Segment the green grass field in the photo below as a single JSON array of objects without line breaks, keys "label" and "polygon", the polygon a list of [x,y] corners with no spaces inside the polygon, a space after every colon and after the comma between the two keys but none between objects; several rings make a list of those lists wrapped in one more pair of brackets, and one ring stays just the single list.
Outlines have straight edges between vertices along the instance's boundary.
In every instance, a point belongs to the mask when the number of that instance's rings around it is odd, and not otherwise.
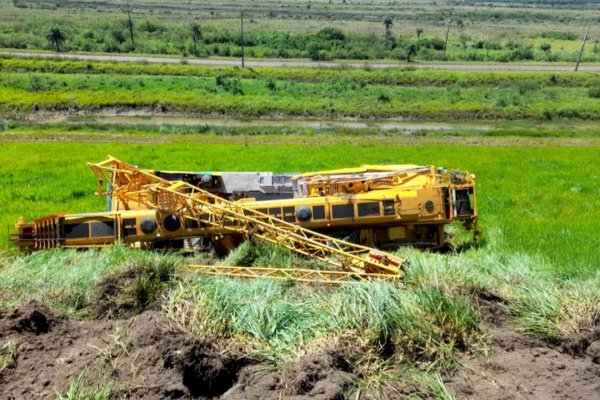
[{"label": "green grass field", "polygon": [[15,222],[18,216],[29,218],[60,211],[81,212],[103,210],[106,200],[93,197],[94,185],[93,176],[84,163],[102,160],[108,154],[148,168],[184,170],[262,170],[282,172],[302,172],[372,163],[417,163],[467,169],[478,176],[478,195],[481,218],[481,228],[491,241],[498,241],[503,251],[525,253],[546,259],[539,267],[549,268],[560,276],[583,276],[597,270],[600,253],[594,243],[600,218],[596,200],[600,178],[594,164],[600,155],[600,148],[540,147],[485,147],[434,145],[400,146],[369,144],[310,145],[311,136],[305,145],[261,145],[227,144],[227,138],[221,138],[222,144],[181,143],[175,144],[143,144],[135,145],[104,143],[92,144],[64,143],[1,143],[0,173],[5,189],[0,200],[6,205],[0,224],[7,226]]},{"label": "green grass field", "polygon": [[[148,310],[158,313],[174,329],[200,342],[216,343],[241,358],[250,358],[266,371],[276,370],[310,352],[337,345],[352,372],[348,393],[368,393],[399,385],[430,399],[451,399],[443,378],[459,368],[463,355],[486,356],[494,345],[484,329],[489,312],[481,301],[491,297],[510,327],[576,353],[575,344],[591,339],[600,314],[600,252],[597,241],[600,218],[600,175],[597,166],[600,155],[600,77],[591,73],[471,72],[349,69],[267,68],[253,69],[2,58],[0,62],[0,203],[4,205],[0,220],[0,308],[9,310],[35,300],[77,319],[132,318]],[[22,256],[8,243],[8,233],[20,215],[27,220],[58,212],[89,212],[106,210],[106,199],[93,196],[96,181],[85,163],[103,160],[108,154],[142,167],[169,170],[304,172],[369,164],[415,163],[467,170],[477,175],[477,197],[483,238],[475,244],[458,231],[465,248],[445,254],[402,249],[397,254],[409,260],[401,286],[384,282],[352,283],[335,288],[265,280],[246,281],[195,275],[180,267],[189,261],[281,267],[315,267],[301,257],[271,246],[246,243],[222,260],[209,253],[188,257],[116,247],[99,251],[51,250]],[[117,381],[96,381],[88,375],[85,382],[97,382],[93,389],[73,379],[72,391],[99,392],[106,399]],[[19,346],[9,341],[0,354],[0,371],[13,365]],[[103,281],[117,281],[105,305]],[[108,307],[108,314],[96,314],[100,306]]]},{"label": "green grass field", "polygon": [[[487,357],[498,347],[493,338],[498,326],[540,339],[536,346],[548,346],[592,362],[584,353],[597,336],[600,311],[600,169],[600,74],[580,72],[470,71],[358,68],[248,68],[189,65],[185,57],[231,58],[240,56],[239,12],[244,9],[246,57],[326,60],[335,59],[399,62],[463,62],[574,63],[588,19],[600,17],[592,1],[491,0],[485,4],[475,0],[426,2],[253,0],[196,2],[136,0],[132,14],[135,44],[131,43],[124,2],[0,0],[0,49],[97,53],[157,54],[185,56],[180,64],[121,63],[0,57],[0,291],[0,318],[33,300],[92,325],[115,317],[111,339],[118,352],[101,352],[98,365],[81,365],[82,374],[72,379],[68,394],[55,390],[58,399],[92,397],[104,400],[130,384],[128,375],[144,374],[144,361],[119,377],[116,366],[122,357],[137,358],[138,347],[122,340],[137,317],[149,310],[155,319],[198,343],[209,343],[241,360],[252,360],[260,374],[287,368],[288,363],[324,349],[341,349],[348,373],[347,398],[383,398],[388,388],[426,399],[453,399],[444,382],[451,373],[480,374],[461,365],[463,357]],[[377,281],[328,286],[266,280],[245,280],[197,275],[181,267],[190,262],[294,268],[313,268],[315,263],[277,247],[248,241],[222,259],[212,253],[192,254],[152,252],[120,247],[86,251],[55,249],[21,256],[7,238],[19,216],[30,219],[58,212],[90,212],[106,210],[106,198],[94,197],[95,179],[85,163],[101,161],[109,154],[140,167],[168,170],[305,172],[362,165],[411,163],[466,170],[476,175],[479,227],[484,237],[475,242],[456,226],[458,247],[446,253],[401,249],[396,254],[409,260],[401,284]],[[26,338],[0,340],[0,374],[11,374],[28,350]],[[600,62],[599,24],[593,23],[583,62]],[[109,380],[96,380],[94,368],[103,369],[114,368]],[[45,36],[56,26],[65,37],[55,44]],[[182,349],[157,349],[153,359]],[[201,33],[192,38],[192,24],[199,24]],[[448,47],[442,46],[450,22]]]}]

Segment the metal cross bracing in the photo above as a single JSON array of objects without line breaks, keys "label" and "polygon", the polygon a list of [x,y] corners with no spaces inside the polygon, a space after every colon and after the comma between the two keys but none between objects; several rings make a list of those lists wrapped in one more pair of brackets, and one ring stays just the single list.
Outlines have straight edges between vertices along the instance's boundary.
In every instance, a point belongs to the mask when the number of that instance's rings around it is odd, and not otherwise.
[{"label": "metal cross bracing", "polygon": [[282,246],[312,259],[327,263],[342,270],[358,272],[399,274],[401,265],[406,261],[367,247],[351,243],[312,231],[236,203],[224,199],[184,182],[177,182],[168,187],[154,185],[147,187],[154,195],[153,201],[147,205],[160,210],[172,212],[180,217],[215,227],[219,227],[234,232],[261,239],[267,242]]},{"label": "metal cross bracing", "polygon": [[402,276],[398,274],[384,274],[342,271],[311,269],[285,268],[261,267],[229,266],[218,265],[188,264],[185,268],[193,271],[197,271],[203,274],[248,278],[263,278],[279,280],[291,280],[299,282],[310,283],[341,284],[346,282],[361,281],[375,279],[393,281],[399,280]]},{"label": "metal cross bracing", "polygon": [[[401,269],[406,260],[363,246],[343,241],[293,224],[217,196],[193,185],[183,182],[169,182],[149,172],[127,164],[111,157],[102,163],[89,165],[94,171],[98,180],[98,194],[116,196],[126,207],[128,202],[134,202],[166,214],[172,214],[202,226],[216,227],[285,247],[297,253],[328,264],[341,271],[353,274],[358,277],[362,274],[386,274],[401,277]],[[250,267],[243,269],[220,270],[225,275],[243,271],[251,276]],[[113,186],[107,192],[102,189],[103,178]]]}]

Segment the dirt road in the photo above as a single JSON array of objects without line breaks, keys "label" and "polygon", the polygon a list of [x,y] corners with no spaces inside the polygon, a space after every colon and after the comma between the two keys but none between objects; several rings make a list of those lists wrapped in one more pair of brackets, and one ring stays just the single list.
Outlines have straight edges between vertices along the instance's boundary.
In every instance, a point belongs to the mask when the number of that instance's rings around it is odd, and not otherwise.
[{"label": "dirt road", "polygon": [[[406,67],[408,66],[421,69],[463,70],[476,71],[499,71],[503,70],[520,71],[574,71],[574,65],[547,65],[525,64],[479,64],[475,63],[465,64],[450,64],[388,63],[358,62],[326,62],[306,61],[260,60],[252,59],[245,62],[245,67],[300,67],[333,68],[337,67],[360,68],[364,67],[385,69]],[[0,51],[0,56],[47,58],[56,58],[97,61],[137,62],[160,63],[182,63],[183,58],[166,56],[162,57],[148,56],[114,55],[80,54],[64,53],[45,53]],[[185,58],[186,64],[217,66],[240,66],[242,62],[238,59],[207,59]],[[581,65],[579,71],[600,72],[600,65]]]}]

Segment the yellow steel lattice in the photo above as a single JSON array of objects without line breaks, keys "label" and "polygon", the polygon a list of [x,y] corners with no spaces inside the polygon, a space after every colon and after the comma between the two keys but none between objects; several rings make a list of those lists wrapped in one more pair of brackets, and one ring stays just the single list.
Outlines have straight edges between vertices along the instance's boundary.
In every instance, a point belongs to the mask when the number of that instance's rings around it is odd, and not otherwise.
[{"label": "yellow steel lattice", "polygon": [[312,269],[295,269],[279,268],[257,267],[230,266],[194,264],[190,264],[185,267],[192,271],[208,275],[215,275],[247,278],[251,278],[283,280],[288,280],[307,283],[315,283],[338,284],[349,282],[376,279],[395,281],[402,277],[398,274],[382,274],[344,271],[336,271]]},{"label": "yellow steel lattice", "polygon": [[[102,163],[89,165],[94,171],[98,180],[98,194],[115,196],[126,206],[131,201],[146,207],[194,221],[200,225],[217,227],[285,247],[295,252],[316,260],[327,263],[342,271],[356,273],[355,277],[361,277],[361,274],[386,274],[399,277],[405,260],[371,248],[347,242],[298,226],[275,217],[227,200],[185,182],[170,182],[153,174],[110,157]],[[259,273],[259,269],[252,272],[250,268],[238,269],[213,269],[213,274],[229,275],[239,273],[249,277]],[[102,182],[110,182],[111,189],[104,191]],[[334,274],[325,275],[328,281],[334,280]]]}]

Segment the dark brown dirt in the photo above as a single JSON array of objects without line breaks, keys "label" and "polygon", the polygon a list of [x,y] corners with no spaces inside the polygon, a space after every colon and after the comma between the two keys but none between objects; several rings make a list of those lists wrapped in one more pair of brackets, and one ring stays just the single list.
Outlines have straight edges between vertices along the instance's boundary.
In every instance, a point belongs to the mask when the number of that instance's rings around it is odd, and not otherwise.
[{"label": "dark brown dirt", "polygon": [[344,398],[344,391],[347,387],[346,372],[348,368],[341,350],[332,349],[311,353],[275,372],[260,373],[261,366],[251,364],[248,360],[221,349],[216,344],[194,342],[181,333],[171,330],[162,315],[155,311],[147,311],[135,318],[126,320],[97,320],[79,321],[54,313],[41,304],[32,302],[22,308],[0,315],[0,340],[4,343],[11,341],[17,344],[15,363],[0,374],[0,398],[21,399],[54,399],[57,393],[66,393],[70,383],[81,375],[87,387],[113,385],[112,398],[159,399],[207,399],[211,398],[236,399],[259,399],[276,398],[333,400]]},{"label": "dark brown dirt", "polygon": [[249,400],[254,399],[284,399],[305,400],[311,399],[322,400],[333,400],[344,399],[349,380],[349,366],[345,360],[342,349],[329,349],[327,350],[316,350],[301,357],[296,361],[288,363],[279,371],[265,373],[261,371],[262,366],[250,366],[243,370],[238,381],[222,398],[230,400],[237,399]]},{"label": "dark brown dirt", "polygon": [[107,276],[99,283],[97,293],[97,299],[90,308],[90,312],[92,316],[98,319],[109,318],[109,319],[118,318],[126,318],[131,316],[136,306],[132,300],[125,298],[127,289],[133,285],[138,276],[137,272],[132,269],[128,269],[120,273]]},{"label": "dark brown dirt", "polygon": [[[77,321],[51,311],[41,304],[33,302],[9,313],[0,311],[0,346],[11,340],[17,347],[14,363],[0,374],[0,399],[54,399],[57,393],[66,393],[71,382],[81,375],[87,387],[112,384],[112,398],[159,399],[286,399],[303,400],[307,399],[334,400],[347,398],[352,375],[342,347],[313,350],[275,371],[225,350],[216,343],[196,342],[179,332],[173,331],[159,312],[147,311],[134,318]],[[460,368],[446,379],[447,388],[458,399],[600,399],[600,342],[594,330],[572,341],[553,345],[530,338],[518,332],[504,318],[500,299],[488,292],[478,298],[485,317],[483,331],[490,338],[491,348],[489,356],[462,355]],[[417,388],[386,394],[381,398],[403,398],[410,393],[418,395]]]},{"label": "dark brown dirt", "polygon": [[487,357],[464,355],[460,361],[462,365],[453,376],[447,378],[445,382],[448,389],[458,399],[483,399],[490,400],[535,399],[543,400],[556,399],[600,399],[600,332],[599,326],[579,336],[559,343],[550,344],[522,334],[504,318],[500,299],[490,294],[485,294],[479,298],[485,318],[482,329],[490,341],[490,351]]},{"label": "dark brown dirt", "polygon": [[77,321],[57,315],[38,303],[31,303],[20,309],[0,315],[0,338],[4,344],[9,340],[17,344],[15,363],[0,374],[0,399],[54,399],[57,393],[66,393],[69,384],[81,374],[87,386],[112,384],[114,398],[158,399],[212,398],[224,393],[237,381],[238,373],[246,361],[221,351],[214,344],[193,342],[180,333],[170,330],[164,318],[158,312],[148,311],[133,320]]}]

